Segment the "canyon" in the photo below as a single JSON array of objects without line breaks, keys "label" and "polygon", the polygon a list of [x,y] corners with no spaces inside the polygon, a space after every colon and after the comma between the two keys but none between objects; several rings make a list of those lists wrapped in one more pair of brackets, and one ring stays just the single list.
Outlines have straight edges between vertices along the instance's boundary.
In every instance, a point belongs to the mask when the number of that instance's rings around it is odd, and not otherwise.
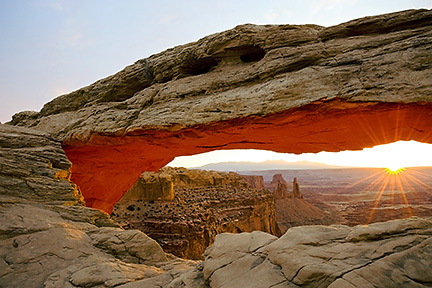
[{"label": "canyon", "polygon": [[279,236],[286,232],[288,228],[296,226],[316,224],[339,224],[344,221],[337,213],[325,211],[304,200],[295,177],[292,192],[288,193],[288,185],[281,174],[274,175],[271,183],[266,187],[264,183],[263,176],[251,175],[244,176],[233,172],[222,172],[180,168],[165,167],[157,172],[144,172],[139,179],[114,207],[111,217],[125,229],[138,229],[157,241],[165,251],[173,254],[179,257],[198,260],[202,258],[206,248],[212,244],[217,234],[228,232],[233,233],[260,231]]},{"label": "canyon", "polygon": [[368,224],[370,223],[405,218],[412,216],[427,217],[432,217],[432,167],[410,167],[404,169],[397,174],[392,174],[383,168],[355,168],[333,169],[300,169],[261,171],[243,171],[238,173],[259,175],[263,177],[265,183],[270,186],[273,181],[273,175],[276,173],[287,179],[296,177],[301,184],[301,190],[305,201],[338,218],[338,222],[332,222],[351,226]]},{"label": "canyon", "polygon": [[[190,155],[220,149],[254,148],[290,153],[316,153],[322,151],[356,150],[401,140],[413,140],[432,144],[432,10],[420,9],[367,17],[328,27],[313,25],[242,25],[160,53],[138,61],[117,73],[71,93],[60,96],[45,104],[40,112],[26,111],[15,114],[11,122],[0,127],[0,286],[11,287],[279,287],[422,287],[431,285],[432,219],[426,215],[364,225],[317,225],[290,227],[279,237],[260,231],[218,234],[200,261],[182,259],[164,251],[158,243],[139,230],[125,230],[109,216],[116,204],[144,173],[149,192],[145,196],[146,201],[177,201],[172,176],[150,174],[159,170],[177,156]],[[289,177],[282,175],[287,181],[297,177],[303,197],[293,197],[279,184],[278,199],[309,202],[324,211],[317,200],[314,204],[307,184],[300,175]],[[212,178],[215,189],[210,193],[198,187],[187,188],[178,194],[192,198],[190,193],[200,193],[195,202],[206,201],[216,204],[212,195],[225,192],[218,190],[219,180]],[[356,201],[340,192],[330,206],[335,209],[345,201]],[[136,197],[140,193],[137,188],[129,200],[136,202],[126,211],[138,213]],[[263,183],[252,176],[244,182],[259,188]],[[384,194],[385,205],[391,206],[390,194]],[[239,190],[242,202],[246,198],[247,189]],[[236,184],[237,175],[225,175]],[[158,215],[171,216],[162,207]],[[355,211],[345,211],[344,216],[355,215]],[[374,220],[388,220],[376,214]],[[252,200],[250,207],[260,206]],[[358,223],[366,220],[353,217]]]},{"label": "canyon", "polygon": [[[111,215],[113,220],[117,221],[123,228],[140,230],[158,242],[166,252],[172,253],[179,257],[191,259],[201,259],[206,248],[212,244],[216,235],[225,232],[236,233],[258,231],[266,232],[278,236],[282,235],[276,220],[275,203],[271,193],[264,189],[254,189],[238,174],[232,173],[165,167],[157,173],[143,173],[140,178],[115,206]],[[148,197],[156,190],[162,191],[161,197]],[[173,195],[173,197],[162,197],[167,194]],[[169,189],[170,193],[164,191]]]},{"label": "canyon", "polygon": [[166,252],[152,239],[139,230],[124,230],[104,212],[84,206],[82,196],[77,186],[69,180],[71,164],[57,141],[40,131],[0,124],[0,239],[0,287],[111,287],[129,288],[148,287],[280,287],[345,287],[390,286],[418,287],[427,286],[432,280],[430,275],[432,218],[411,218],[351,227],[343,225],[319,225],[292,227],[281,238],[259,231],[248,233],[223,233],[216,236],[213,244],[204,252],[204,261],[195,261],[178,258]]}]

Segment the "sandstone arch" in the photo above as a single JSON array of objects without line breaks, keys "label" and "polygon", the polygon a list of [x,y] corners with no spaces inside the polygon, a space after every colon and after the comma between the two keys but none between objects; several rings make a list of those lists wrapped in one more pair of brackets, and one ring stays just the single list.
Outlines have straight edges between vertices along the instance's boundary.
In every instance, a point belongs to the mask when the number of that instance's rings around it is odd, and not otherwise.
[{"label": "sandstone arch", "polygon": [[231,30],[205,37],[197,42],[177,47],[139,61],[116,74],[67,95],[63,95],[46,104],[40,112],[23,112],[15,115],[12,124],[32,127],[49,132],[63,141],[63,147],[72,164],[72,180],[79,185],[88,205],[108,212],[144,170],[158,170],[177,156],[194,154],[218,149],[249,148],[263,149],[292,153],[351,150],[402,140],[413,140],[432,144],[432,10],[410,10],[401,12],[359,19],[328,28],[314,25],[284,25],[272,26],[242,25]]}]

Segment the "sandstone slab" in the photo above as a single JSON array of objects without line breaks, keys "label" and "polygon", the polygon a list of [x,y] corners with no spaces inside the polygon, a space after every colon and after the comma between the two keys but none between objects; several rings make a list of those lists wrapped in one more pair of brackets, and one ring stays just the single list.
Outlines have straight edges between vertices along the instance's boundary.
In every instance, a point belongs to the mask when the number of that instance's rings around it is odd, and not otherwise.
[{"label": "sandstone slab", "polygon": [[[280,239],[274,239],[262,232],[236,234],[220,234],[213,245],[207,249],[203,267],[204,277],[211,287],[276,287],[424,287],[430,285],[432,279],[430,273],[432,266],[431,234],[432,224],[431,219],[411,218],[380,223],[375,223],[368,226],[306,226],[290,228]],[[256,245],[249,245],[258,234],[261,241]]]}]

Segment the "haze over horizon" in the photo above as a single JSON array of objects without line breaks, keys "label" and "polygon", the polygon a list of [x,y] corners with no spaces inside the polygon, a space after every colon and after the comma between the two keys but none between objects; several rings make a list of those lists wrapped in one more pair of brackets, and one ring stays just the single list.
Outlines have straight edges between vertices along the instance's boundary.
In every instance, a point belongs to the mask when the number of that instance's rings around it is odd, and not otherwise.
[{"label": "haze over horizon", "polygon": [[191,168],[200,167],[210,163],[233,162],[248,162],[259,163],[268,160],[283,160],[289,163],[305,161],[329,165],[353,167],[388,168],[395,170],[402,168],[409,167],[432,166],[432,144],[427,144],[414,141],[399,141],[393,143],[382,145],[378,145],[372,148],[366,148],[362,150],[356,151],[326,152],[314,153],[306,153],[298,155],[285,153],[278,153],[271,151],[250,149],[248,150],[218,150],[190,156],[185,156],[177,157],[167,166]]}]

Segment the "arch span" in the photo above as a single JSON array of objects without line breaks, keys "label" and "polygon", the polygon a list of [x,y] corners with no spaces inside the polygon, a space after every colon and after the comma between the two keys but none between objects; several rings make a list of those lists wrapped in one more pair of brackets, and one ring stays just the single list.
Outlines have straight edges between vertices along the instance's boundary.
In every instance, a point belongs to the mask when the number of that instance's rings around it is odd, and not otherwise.
[{"label": "arch span", "polygon": [[367,147],[394,142],[400,140],[413,140],[426,143],[432,143],[432,103],[408,103],[352,102],[339,98],[316,101],[307,105],[264,116],[251,116],[238,118],[179,129],[174,126],[164,129],[148,129],[131,131],[122,135],[108,135],[94,132],[85,142],[77,139],[66,141],[63,147],[72,164],[72,181],[79,185],[88,206],[110,212],[113,206],[138,178],[143,171],[154,171],[164,166],[177,156],[189,155],[223,149],[260,149],[288,153],[316,153],[322,151],[360,150]]},{"label": "arch span", "polygon": [[188,155],[219,149],[252,148],[294,153],[352,150],[403,140],[431,143],[432,77],[432,10],[410,10],[358,19],[330,27],[314,25],[241,25],[227,31],[210,35],[195,42],[175,47],[136,62],[115,74],[69,94],[60,96],[45,105],[40,112],[24,112],[14,115],[12,123],[48,132],[61,141],[72,164],[72,180],[79,185],[89,205],[109,212],[114,204],[144,170],[156,170],[171,161],[175,156]]}]

